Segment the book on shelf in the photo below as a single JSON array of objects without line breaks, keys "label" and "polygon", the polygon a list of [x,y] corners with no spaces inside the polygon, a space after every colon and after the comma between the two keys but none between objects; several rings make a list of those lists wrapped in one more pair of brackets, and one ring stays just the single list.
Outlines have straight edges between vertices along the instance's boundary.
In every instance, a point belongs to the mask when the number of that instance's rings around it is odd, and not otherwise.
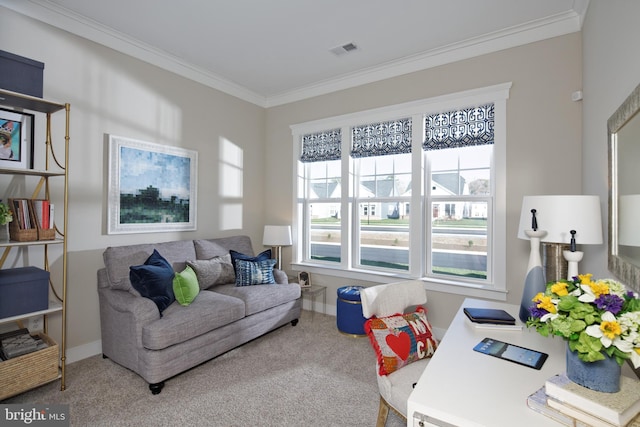
[{"label": "book on shelf", "polygon": [[45,199],[35,199],[32,201],[35,215],[38,222],[39,228],[44,229],[51,229],[50,218],[50,202]]},{"label": "book on shelf", "polygon": [[625,426],[640,413],[640,381],[621,375],[621,390],[616,393],[608,393],[595,391],[581,386],[569,380],[566,374],[559,374],[548,379],[545,383],[545,388],[547,396],[581,411],[595,416],[615,426]]},{"label": "book on shelf", "polygon": [[0,335],[0,354],[2,359],[6,360],[37,351],[47,347],[48,345],[38,336],[31,336],[27,328],[23,328]]}]

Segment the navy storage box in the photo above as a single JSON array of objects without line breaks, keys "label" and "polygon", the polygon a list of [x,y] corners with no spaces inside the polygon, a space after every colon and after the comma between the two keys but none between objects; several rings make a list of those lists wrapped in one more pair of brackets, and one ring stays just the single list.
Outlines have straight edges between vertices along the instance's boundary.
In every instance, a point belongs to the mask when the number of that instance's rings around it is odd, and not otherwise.
[{"label": "navy storage box", "polygon": [[0,50],[0,88],[41,98],[43,95],[43,77],[44,63]]},{"label": "navy storage box", "polygon": [[365,336],[364,325],[366,320],[363,316],[360,292],[363,286],[344,286],[337,289],[337,327],[339,331],[345,334],[353,336]]},{"label": "navy storage box", "polygon": [[0,318],[5,318],[31,312],[48,309],[48,304],[49,272],[36,267],[28,266],[30,267],[24,267],[0,270]]}]

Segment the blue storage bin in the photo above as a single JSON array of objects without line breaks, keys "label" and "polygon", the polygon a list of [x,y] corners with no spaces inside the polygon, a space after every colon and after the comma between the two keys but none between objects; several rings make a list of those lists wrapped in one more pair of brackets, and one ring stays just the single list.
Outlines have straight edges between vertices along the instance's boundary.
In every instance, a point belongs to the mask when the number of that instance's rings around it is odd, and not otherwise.
[{"label": "blue storage bin", "polygon": [[364,325],[366,318],[363,317],[360,290],[365,287],[360,286],[345,286],[337,289],[337,326],[338,330],[346,334],[357,336],[365,336]]},{"label": "blue storage bin", "polygon": [[0,270],[0,318],[4,318],[47,309],[49,305],[48,291],[49,285],[49,272],[33,266],[7,269]]}]

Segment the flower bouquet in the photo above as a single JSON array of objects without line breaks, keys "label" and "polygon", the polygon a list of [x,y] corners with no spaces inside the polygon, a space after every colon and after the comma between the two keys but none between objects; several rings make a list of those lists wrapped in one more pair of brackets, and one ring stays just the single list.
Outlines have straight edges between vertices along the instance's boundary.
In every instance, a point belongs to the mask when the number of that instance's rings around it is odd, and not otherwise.
[{"label": "flower bouquet", "polygon": [[611,279],[592,280],[592,274],[574,276],[573,281],[563,280],[547,283],[545,292],[534,296],[527,326],[535,328],[542,336],[557,335],[566,339],[570,350],[578,355],[579,359],[585,362],[595,362],[607,358],[614,358],[621,367],[625,360],[630,360],[635,368],[640,367],[640,300],[637,293],[626,289],[624,285]]}]

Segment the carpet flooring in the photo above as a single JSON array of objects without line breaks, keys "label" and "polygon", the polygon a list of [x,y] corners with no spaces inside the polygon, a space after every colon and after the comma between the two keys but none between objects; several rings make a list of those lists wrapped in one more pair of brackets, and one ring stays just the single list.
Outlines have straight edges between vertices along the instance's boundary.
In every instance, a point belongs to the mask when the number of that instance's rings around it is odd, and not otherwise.
[{"label": "carpet flooring", "polygon": [[[303,311],[299,324],[294,327],[287,325],[186,372],[166,381],[163,392],[153,396],[143,378],[99,355],[67,365],[67,389],[61,392],[57,381],[6,400],[0,403],[69,404],[71,426],[303,426],[375,426],[379,401],[375,373],[375,355],[366,338],[354,338],[340,333],[335,326],[336,318],[316,313],[312,320],[311,312]],[[390,412],[386,427],[399,427],[405,425],[397,415]]]}]

